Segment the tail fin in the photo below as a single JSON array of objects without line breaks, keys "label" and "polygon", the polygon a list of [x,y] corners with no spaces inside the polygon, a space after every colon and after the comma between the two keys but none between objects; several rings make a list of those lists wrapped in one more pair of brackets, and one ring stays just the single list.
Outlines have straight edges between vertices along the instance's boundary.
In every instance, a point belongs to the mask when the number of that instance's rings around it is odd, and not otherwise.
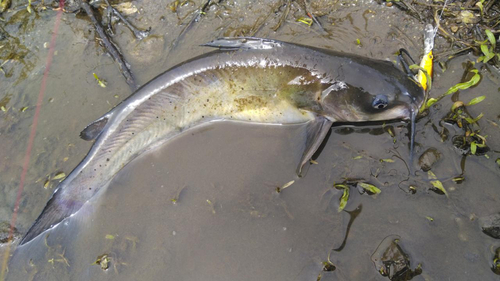
[{"label": "tail fin", "polygon": [[45,207],[42,212],[20,242],[19,246],[23,245],[29,242],[47,230],[52,228],[59,224],[63,220],[73,214],[81,208],[82,204],[79,202],[71,200],[61,200],[62,189],[60,187],[52,196],[47,203]]}]

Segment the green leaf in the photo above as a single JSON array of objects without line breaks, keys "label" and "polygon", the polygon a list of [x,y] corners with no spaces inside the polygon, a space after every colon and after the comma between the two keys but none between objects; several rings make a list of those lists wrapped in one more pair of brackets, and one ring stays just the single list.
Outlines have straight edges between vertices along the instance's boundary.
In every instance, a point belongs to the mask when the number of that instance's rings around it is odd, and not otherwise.
[{"label": "green leaf", "polygon": [[474,141],[470,143],[471,153],[474,155],[476,153],[477,147],[477,143]]},{"label": "green leaf", "polygon": [[475,123],[483,117],[485,115],[482,113],[479,115],[477,115],[479,116],[473,119],[468,117],[464,118],[469,124],[471,124]]},{"label": "green leaf", "polygon": [[490,54],[486,55],[485,60],[484,58],[483,62],[486,63],[490,60],[494,58],[495,54],[493,53],[488,53]]},{"label": "green leaf", "polygon": [[380,159],[380,162],[384,162],[391,163],[395,162],[393,159],[389,158],[385,159]]},{"label": "green leaf", "polygon": [[100,87],[101,86],[103,88],[107,87],[106,86],[106,81],[102,80],[98,77],[96,73],[93,73],[94,78],[96,79]]},{"label": "green leaf", "polygon": [[478,114],[478,117],[477,117],[473,120],[474,122],[475,123],[483,117],[484,115],[482,112],[479,116]]},{"label": "green leaf", "polygon": [[430,98],[427,102],[426,104],[426,108],[430,108],[433,104],[437,102],[438,100],[434,98]]},{"label": "green leaf", "polygon": [[467,121],[467,123],[471,124],[475,122],[474,121],[472,118],[467,117],[463,118]]},{"label": "green leaf", "polygon": [[106,236],[105,234],[105,239],[111,240],[115,239],[115,236],[111,234],[107,234]]},{"label": "green leaf", "polygon": [[468,103],[467,102],[467,106],[475,105],[476,104],[482,101],[487,97],[484,96],[481,96],[474,98]]},{"label": "green leaf", "polygon": [[338,184],[334,184],[333,186],[337,189],[346,189],[350,188],[345,184],[341,184],[342,183]]},{"label": "green leaf", "polygon": [[[487,29],[486,28],[485,32],[493,48],[494,51],[496,47],[496,41],[495,37],[491,31]],[[481,9],[482,11],[482,6]]]},{"label": "green leaf", "polygon": [[344,190],[343,188],[343,194],[341,198],[340,199],[340,203],[338,208],[338,212],[341,212],[345,207],[349,198],[349,188],[345,188]]},{"label": "green leaf", "polygon": [[469,88],[479,83],[481,77],[478,73],[478,70],[476,69],[472,69],[474,70],[469,71],[475,73],[472,78],[468,81],[467,82],[459,83],[449,88],[449,89],[445,94],[445,96],[448,95],[452,94],[458,91],[459,90],[464,90]]},{"label": "green leaf", "polygon": [[29,14],[30,13],[31,15],[32,11],[31,7],[32,3],[32,0],[28,0],[27,10]]},{"label": "green leaf", "polygon": [[439,190],[445,194],[448,198],[448,194],[441,181],[438,180],[436,176],[432,171],[428,171],[428,177],[431,181],[430,182],[433,186],[435,188]]},{"label": "green leaf", "polygon": [[474,4],[480,8],[481,16],[483,13],[483,4],[480,2],[476,2],[478,3]]},{"label": "green leaf", "polygon": [[499,167],[500,167],[500,158],[497,158],[495,162],[496,162]]},{"label": "green leaf", "polygon": [[63,172],[60,172],[56,174],[52,179],[53,180],[60,180],[65,178],[66,176],[67,175]]},{"label": "green leaf", "polygon": [[490,53],[490,51],[487,45],[486,44],[482,44],[480,45],[481,51],[482,51],[484,55],[488,56]]},{"label": "green leaf", "polygon": [[373,194],[378,194],[382,191],[375,186],[371,184],[365,183],[358,183],[359,187],[360,186],[367,191]]}]

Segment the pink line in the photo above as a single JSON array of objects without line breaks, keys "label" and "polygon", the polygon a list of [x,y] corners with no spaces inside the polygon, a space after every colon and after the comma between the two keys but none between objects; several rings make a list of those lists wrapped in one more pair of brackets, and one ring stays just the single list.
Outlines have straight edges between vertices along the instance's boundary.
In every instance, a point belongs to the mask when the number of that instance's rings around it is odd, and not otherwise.
[{"label": "pink line", "polygon": [[55,48],[56,39],[64,6],[64,0],[60,0],[59,9],[57,13],[55,24],[50,43],[49,51],[47,59],[46,66],[43,76],[40,91],[38,97],[37,103],[30,134],[28,144],[24,158],[23,169],[21,174],[20,183],[18,190],[14,209],[11,221],[8,239],[9,243],[6,250],[0,278],[0,280],[4,280],[4,275],[10,250],[11,241],[12,239],[21,197],[24,187],[25,180],[30,161],[30,157],[36,133],[37,126],[46,86],[49,72]]}]

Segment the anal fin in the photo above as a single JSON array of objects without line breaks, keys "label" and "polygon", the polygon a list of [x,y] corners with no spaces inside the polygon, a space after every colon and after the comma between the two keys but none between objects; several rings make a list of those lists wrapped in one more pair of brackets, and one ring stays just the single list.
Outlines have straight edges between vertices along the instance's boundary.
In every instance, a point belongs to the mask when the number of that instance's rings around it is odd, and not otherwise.
[{"label": "anal fin", "polygon": [[306,135],[305,148],[297,169],[297,174],[300,178],[302,175],[304,165],[311,159],[315,152],[316,152],[327,135],[333,123],[333,121],[319,115],[316,115],[314,120],[310,121],[306,128]]}]

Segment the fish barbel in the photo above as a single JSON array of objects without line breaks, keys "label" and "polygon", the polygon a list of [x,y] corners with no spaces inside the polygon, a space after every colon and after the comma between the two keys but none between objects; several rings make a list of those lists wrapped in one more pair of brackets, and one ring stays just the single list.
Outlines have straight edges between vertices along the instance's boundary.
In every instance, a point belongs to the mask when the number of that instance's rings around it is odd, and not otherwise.
[{"label": "fish barbel", "polygon": [[118,171],[143,152],[152,149],[188,129],[200,124],[216,120],[232,120],[270,124],[284,124],[307,123],[303,146],[297,149],[303,154],[296,172],[301,175],[302,168],[318,148],[334,122],[351,122],[408,119],[417,111],[423,100],[423,90],[419,83],[409,77],[389,62],[348,54],[261,38],[221,38],[204,45],[220,49],[181,63],[153,79],[109,112],[85,128],[80,134],[84,140],[96,140],[89,153],[57,188],[40,215],[19,244],[25,244],[79,210],[87,201],[105,188]]}]

